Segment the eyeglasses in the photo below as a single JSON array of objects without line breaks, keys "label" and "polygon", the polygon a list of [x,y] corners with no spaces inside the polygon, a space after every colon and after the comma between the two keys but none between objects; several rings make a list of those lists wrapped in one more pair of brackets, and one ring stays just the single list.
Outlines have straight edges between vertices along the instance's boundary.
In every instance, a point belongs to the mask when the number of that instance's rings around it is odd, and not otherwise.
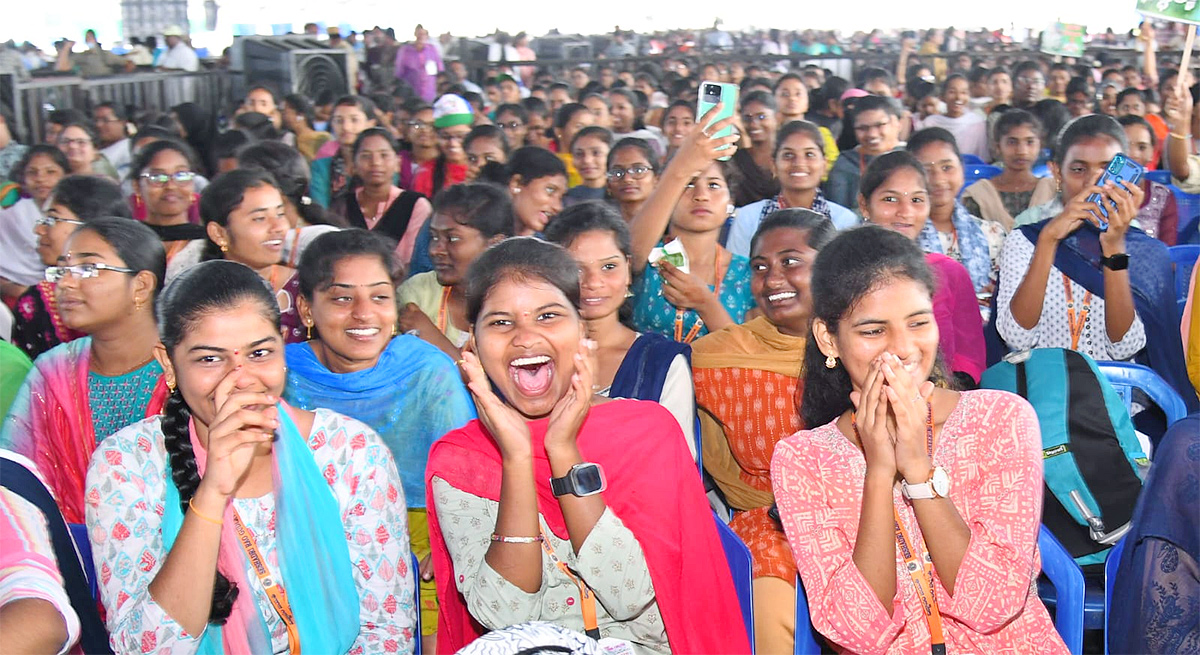
[{"label": "eyeglasses", "polygon": [[1028,77],[1022,76],[1023,77],[1018,77],[1016,81],[1029,86],[1045,86],[1045,79],[1039,76]]},{"label": "eyeglasses", "polygon": [[756,114],[743,114],[742,118],[745,123],[758,122],[764,122],[768,119],[768,114],[764,113],[758,113]]},{"label": "eyeglasses", "polygon": [[515,130],[525,125],[526,124],[519,121],[512,121],[505,123],[498,123],[497,125],[501,128],[505,130]]},{"label": "eyeglasses", "polygon": [[69,273],[81,279],[96,278],[101,270],[106,270],[128,274],[137,274],[135,270],[128,268],[114,266],[102,263],[86,263],[70,266],[53,266],[45,268],[45,278],[48,282],[57,283]]},{"label": "eyeglasses", "polygon": [[59,139],[59,145],[61,146],[74,147],[82,147],[93,144],[90,139],[79,138],[77,139]]},{"label": "eyeglasses", "polygon": [[47,215],[39,218],[34,222],[34,227],[44,227],[52,230],[57,223],[64,223],[76,225],[84,225],[85,223],[79,220],[56,217]]},{"label": "eyeglasses", "polygon": [[653,171],[653,167],[640,165],[636,165],[626,169],[620,168],[613,168],[607,171],[606,175],[609,180],[619,181],[627,175],[634,180],[640,180],[645,178],[647,174]]},{"label": "eyeglasses", "polygon": [[173,181],[181,185],[191,183],[195,178],[197,174],[191,171],[179,171],[172,174],[160,173],[156,174],[144,173],[139,177],[146,181],[150,186],[157,187],[164,187],[169,181]]},{"label": "eyeglasses", "polygon": [[409,128],[416,130],[420,130],[429,129],[433,127],[432,123],[416,120],[410,120],[407,124]]},{"label": "eyeglasses", "polygon": [[871,124],[855,125],[854,128],[855,132],[860,133],[868,133],[874,130],[878,130],[882,131],[889,123],[889,121],[882,122]]},{"label": "eyeglasses", "polygon": [[462,143],[467,135],[462,134],[453,134],[445,132],[439,132],[436,137],[441,141]]}]

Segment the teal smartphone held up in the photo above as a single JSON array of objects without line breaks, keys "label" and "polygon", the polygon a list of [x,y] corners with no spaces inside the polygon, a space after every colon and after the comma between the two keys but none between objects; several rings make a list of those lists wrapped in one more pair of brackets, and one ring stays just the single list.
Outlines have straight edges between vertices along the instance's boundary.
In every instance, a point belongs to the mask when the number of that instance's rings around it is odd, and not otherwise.
[{"label": "teal smartphone held up", "polygon": [[[714,123],[733,116],[736,110],[739,97],[739,88],[736,84],[702,81],[699,89],[696,121],[700,122],[702,116],[719,103],[723,105],[721,111],[713,117],[704,129],[708,128]],[[733,128],[732,126],[721,129],[711,136],[715,137],[724,137],[733,135]],[[720,157],[719,161],[728,161],[732,156],[732,154]],[[730,146],[726,145],[721,148],[730,150]]]}]

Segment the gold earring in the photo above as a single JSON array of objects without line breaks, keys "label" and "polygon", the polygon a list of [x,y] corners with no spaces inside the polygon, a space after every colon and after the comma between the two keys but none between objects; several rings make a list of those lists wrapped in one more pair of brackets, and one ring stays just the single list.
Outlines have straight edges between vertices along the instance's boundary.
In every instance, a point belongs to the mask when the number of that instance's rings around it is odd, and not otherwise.
[{"label": "gold earring", "polygon": [[168,387],[170,394],[174,394],[176,390],[176,383],[172,380],[166,380],[166,386]]},{"label": "gold earring", "polygon": [[220,249],[222,253],[226,253],[228,252],[228,248],[226,244],[222,242],[219,246]]},{"label": "gold earring", "polygon": [[393,337],[398,335],[398,326],[395,324],[393,324],[391,332],[391,334]]},{"label": "gold earring", "polygon": [[634,292],[630,289],[628,287],[624,297],[627,299],[632,298],[635,296]]},{"label": "gold earring", "polygon": [[135,311],[140,311],[140,310],[142,306],[142,301],[138,298],[135,297],[134,302]]},{"label": "gold earring", "polygon": [[310,323],[306,323],[306,340],[311,340],[312,338],[312,324]]},{"label": "gold earring", "polygon": [[831,355],[826,357],[825,364],[826,369],[832,369],[836,368],[837,364],[837,358]]}]

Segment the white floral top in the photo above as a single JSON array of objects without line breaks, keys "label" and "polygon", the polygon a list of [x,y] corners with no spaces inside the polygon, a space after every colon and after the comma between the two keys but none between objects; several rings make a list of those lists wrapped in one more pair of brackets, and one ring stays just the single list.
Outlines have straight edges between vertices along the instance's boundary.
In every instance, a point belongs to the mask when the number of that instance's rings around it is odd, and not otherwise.
[{"label": "white floral top", "polygon": [[[166,557],[161,528],[169,469],[159,417],[153,417],[124,428],[102,442],[93,455],[86,484],[86,516],[112,648],[119,653],[196,653],[202,635],[189,635],[151,597],[148,589]],[[372,429],[358,421],[327,410],[318,409],[307,442],[338,501],[360,598],[361,631],[349,653],[412,652],[416,622],[406,510],[401,484],[389,451]],[[235,498],[234,505],[271,565],[277,571],[277,553],[274,534],[275,501],[273,493],[258,498]],[[272,608],[258,578],[246,565],[249,589],[270,632],[275,653],[288,652],[286,627]]]}]

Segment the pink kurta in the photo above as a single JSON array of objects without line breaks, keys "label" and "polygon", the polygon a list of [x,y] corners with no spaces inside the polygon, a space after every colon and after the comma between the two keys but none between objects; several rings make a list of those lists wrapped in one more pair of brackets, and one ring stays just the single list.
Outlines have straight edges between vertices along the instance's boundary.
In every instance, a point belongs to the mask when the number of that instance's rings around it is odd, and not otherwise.
[{"label": "pink kurta", "polygon": [[[1035,589],[1041,561],[1036,548],[1042,502],[1042,466],[1040,433],[1035,412],[1026,401],[1011,393],[983,390],[964,393],[938,435],[933,464],[944,467],[952,480],[950,498],[971,531],[970,543],[957,574],[954,597],[949,595],[935,575],[935,589],[943,621],[947,650],[951,653],[1067,653]],[[928,655],[931,637],[917,593],[900,555],[896,556],[897,591],[890,617],[853,561],[866,468],[862,452],[832,422],[816,429],[799,432],[778,444],[771,466],[773,485],[782,520],[807,595],[813,626],[841,652]],[[924,540],[910,502],[903,499],[897,484],[893,499],[905,530],[923,558]]]}]

